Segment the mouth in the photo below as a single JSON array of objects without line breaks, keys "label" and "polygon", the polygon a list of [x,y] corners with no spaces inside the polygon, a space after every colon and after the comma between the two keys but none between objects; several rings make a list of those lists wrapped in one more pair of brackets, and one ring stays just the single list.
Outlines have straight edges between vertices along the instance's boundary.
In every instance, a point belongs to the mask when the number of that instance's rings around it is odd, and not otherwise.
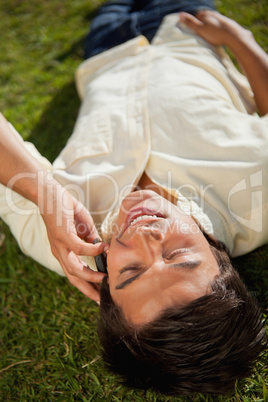
[{"label": "mouth", "polygon": [[125,227],[124,227],[123,231],[127,230],[130,227],[143,223],[151,223],[156,220],[160,218],[166,219],[165,218],[165,216],[157,211],[153,210],[143,207],[140,208],[131,210],[127,216],[125,223]]}]

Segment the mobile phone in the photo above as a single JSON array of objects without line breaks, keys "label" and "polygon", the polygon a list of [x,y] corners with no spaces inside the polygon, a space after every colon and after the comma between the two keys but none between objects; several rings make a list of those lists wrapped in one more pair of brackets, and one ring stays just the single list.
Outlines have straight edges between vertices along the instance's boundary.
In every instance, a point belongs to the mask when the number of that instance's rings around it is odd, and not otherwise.
[{"label": "mobile phone", "polygon": [[[104,273],[108,273],[107,268],[107,259],[106,254],[105,252],[101,253],[101,254],[94,257],[96,266],[98,271]],[[102,241],[101,240],[97,238],[93,240],[93,244],[95,244]]]}]

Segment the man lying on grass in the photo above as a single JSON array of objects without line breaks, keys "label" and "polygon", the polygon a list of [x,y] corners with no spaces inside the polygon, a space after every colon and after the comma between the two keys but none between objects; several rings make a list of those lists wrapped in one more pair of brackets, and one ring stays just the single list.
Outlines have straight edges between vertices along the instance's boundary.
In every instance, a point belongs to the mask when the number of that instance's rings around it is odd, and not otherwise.
[{"label": "man lying on grass", "polygon": [[[233,257],[245,254],[268,242],[268,188],[267,184],[268,144],[268,57],[257,44],[250,32],[215,11],[211,1],[142,1],[123,0],[106,2],[92,23],[86,46],[87,59],[77,70],[77,87],[83,101],[72,136],[53,165],[44,159],[31,144],[23,142],[2,117],[1,127],[2,165],[0,180],[17,194],[1,186],[1,215],[10,227],[22,250],[47,267],[59,273],[64,272],[72,284],[89,297],[101,304],[99,332],[105,362],[131,386],[147,389],[151,387],[171,395],[199,392],[224,393],[232,389],[235,380],[248,375],[266,340],[260,310],[232,267],[228,254]],[[93,259],[89,259],[87,265],[81,255],[94,256],[106,250],[108,275],[91,270]],[[220,45],[228,46],[241,64],[247,79],[236,70]],[[92,244],[99,235],[107,242]],[[255,115],[256,105],[263,117]]]}]

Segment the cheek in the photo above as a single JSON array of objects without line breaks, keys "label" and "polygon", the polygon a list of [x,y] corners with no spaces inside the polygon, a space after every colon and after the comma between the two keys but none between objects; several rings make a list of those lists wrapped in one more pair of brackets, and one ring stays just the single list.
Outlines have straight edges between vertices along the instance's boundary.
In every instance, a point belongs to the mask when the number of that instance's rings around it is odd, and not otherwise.
[{"label": "cheek", "polygon": [[107,255],[107,266],[108,272],[109,274],[111,269],[112,270],[114,265],[115,257],[114,259],[114,254],[113,250],[110,249]]},{"label": "cheek", "polygon": [[187,235],[191,234],[191,225],[190,225],[187,223],[183,222],[180,226],[180,231],[183,235]]},{"label": "cheek", "polygon": [[186,235],[195,235],[200,234],[200,230],[198,225],[196,223],[189,215],[185,214],[179,214],[174,215],[173,221],[171,224],[171,230],[173,234]]},{"label": "cheek", "polygon": [[126,257],[127,253],[120,244],[118,244],[115,238],[116,237],[114,237],[111,242],[107,256],[107,265],[108,275],[110,279],[110,281],[113,281],[119,274],[120,269],[122,268]]},{"label": "cheek", "polygon": [[114,256],[116,254],[117,250],[120,245],[118,243],[116,239],[117,234],[113,234],[110,241],[109,247],[109,251],[107,257],[109,260],[109,255],[112,256]]},{"label": "cheek", "polygon": [[117,264],[117,256],[118,254],[116,250],[115,244],[112,239],[110,245],[109,250],[107,254],[107,264],[108,276],[111,277],[111,276],[114,271],[115,267]]}]

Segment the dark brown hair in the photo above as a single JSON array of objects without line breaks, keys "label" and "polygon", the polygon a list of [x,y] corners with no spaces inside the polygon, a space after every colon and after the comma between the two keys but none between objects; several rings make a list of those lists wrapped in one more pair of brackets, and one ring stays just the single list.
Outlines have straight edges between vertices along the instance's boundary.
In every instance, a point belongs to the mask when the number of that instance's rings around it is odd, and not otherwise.
[{"label": "dark brown hair", "polygon": [[120,374],[125,384],[131,387],[146,389],[151,388],[169,395],[190,394],[196,392],[222,394],[229,392],[234,386],[235,380],[248,376],[256,359],[263,348],[266,338],[262,316],[259,307],[240,279],[238,274],[233,268],[227,253],[222,244],[206,236],[219,265],[220,273],[211,284],[211,293],[197,299],[183,307],[179,306],[166,309],[154,320],[140,327],[130,326],[119,307],[114,303],[110,295],[108,281],[104,280],[101,291],[101,300],[100,317],[98,332],[102,348],[102,354],[105,364],[115,373]]}]

